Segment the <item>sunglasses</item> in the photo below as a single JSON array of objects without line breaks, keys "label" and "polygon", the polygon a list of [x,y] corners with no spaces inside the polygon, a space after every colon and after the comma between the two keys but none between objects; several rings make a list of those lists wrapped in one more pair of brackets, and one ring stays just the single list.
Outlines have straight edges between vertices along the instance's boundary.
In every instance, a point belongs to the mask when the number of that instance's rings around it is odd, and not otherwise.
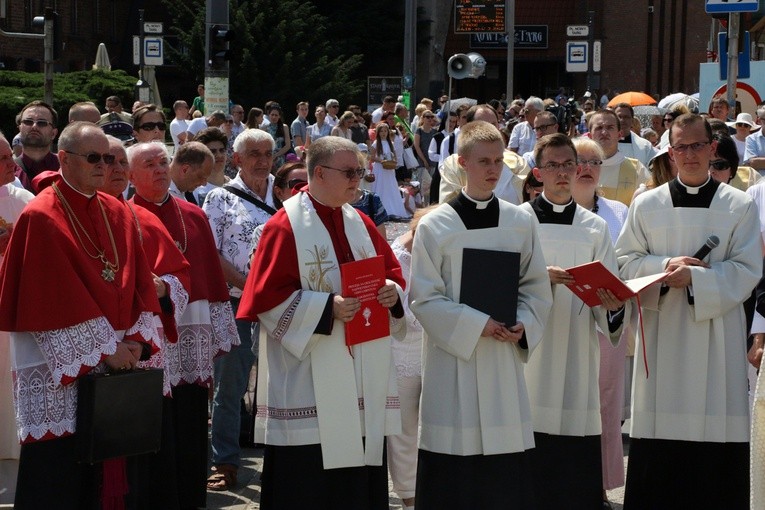
[{"label": "sunglasses", "polygon": [[292,179],[287,182],[287,185],[288,189],[292,189],[297,185],[302,185],[307,183],[308,182],[302,179]]},{"label": "sunglasses", "polygon": [[674,119],[672,117],[668,117],[663,119],[663,122],[672,122]]},{"label": "sunglasses", "polygon": [[66,150],[63,151],[69,154],[76,155],[85,158],[89,164],[98,164],[103,158],[104,164],[113,164],[116,158],[114,155],[108,154],[101,154],[93,152],[86,154],[82,154]]},{"label": "sunglasses", "polygon": [[166,123],[162,122],[147,122],[138,126],[139,129],[146,131],[152,131],[157,128],[161,131],[166,131]]},{"label": "sunglasses", "polygon": [[750,128],[749,124],[743,123],[736,123],[735,126],[738,127],[745,128],[743,127]]},{"label": "sunglasses", "polygon": [[730,169],[731,167],[730,163],[725,160],[718,160],[710,162],[710,168],[714,170],[720,171]]},{"label": "sunglasses", "polygon": [[346,177],[349,181],[355,178],[362,178],[366,170],[364,168],[350,169],[343,169],[331,167],[332,166],[322,165],[323,168],[327,168],[335,170],[344,173]]},{"label": "sunglasses", "polygon": [[20,124],[30,127],[35,125],[39,128],[44,128],[51,125],[53,123],[43,119],[34,120],[32,119],[23,119]]}]

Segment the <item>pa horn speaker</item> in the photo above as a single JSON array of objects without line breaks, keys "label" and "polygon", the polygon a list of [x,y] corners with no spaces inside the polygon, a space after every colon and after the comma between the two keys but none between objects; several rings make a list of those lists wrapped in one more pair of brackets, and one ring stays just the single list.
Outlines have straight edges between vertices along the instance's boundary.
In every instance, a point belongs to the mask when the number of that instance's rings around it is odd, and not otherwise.
[{"label": "pa horn speaker", "polygon": [[473,70],[473,63],[468,55],[460,53],[458,53],[449,58],[447,66],[449,76],[454,79],[463,79],[472,76]]}]

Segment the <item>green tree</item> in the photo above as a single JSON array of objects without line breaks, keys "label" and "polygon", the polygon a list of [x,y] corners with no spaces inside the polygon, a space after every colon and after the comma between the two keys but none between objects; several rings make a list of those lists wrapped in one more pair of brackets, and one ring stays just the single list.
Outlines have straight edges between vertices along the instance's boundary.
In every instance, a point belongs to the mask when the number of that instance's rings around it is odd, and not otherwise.
[{"label": "green tree", "polygon": [[[362,58],[360,54],[346,55],[336,48],[337,37],[326,29],[329,24],[326,18],[319,14],[312,2],[293,0],[230,0],[230,24],[238,39],[230,44],[232,52],[230,63],[230,96],[235,101],[247,105],[261,105],[272,98],[279,101],[288,117],[292,114],[293,107],[298,101],[307,99],[313,104],[323,103],[330,95],[344,104],[357,99],[363,91],[364,81],[356,77]],[[185,73],[188,80],[199,80],[204,75],[205,11],[205,0],[191,0],[187,2],[163,0],[173,19],[172,29],[182,46],[168,51],[168,55]]]}]

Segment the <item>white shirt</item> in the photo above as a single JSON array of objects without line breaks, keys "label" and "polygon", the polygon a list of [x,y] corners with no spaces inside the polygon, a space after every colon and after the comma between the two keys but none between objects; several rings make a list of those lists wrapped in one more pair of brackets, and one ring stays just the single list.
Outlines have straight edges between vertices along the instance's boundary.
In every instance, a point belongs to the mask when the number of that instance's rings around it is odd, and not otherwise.
[{"label": "white shirt", "polygon": [[508,148],[512,149],[517,147],[517,153],[522,155],[527,152],[532,151],[536,142],[536,136],[533,128],[527,120],[518,124],[514,127],[509,140]]},{"label": "white shirt", "polygon": [[188,129],[188,120],[175,118],[170,124],[170,130],[171,136],[175,146],[175,150],[177,150],[179,146],[179,135],[187,131]]},{"label": "white shirt", "polygon": [[200,131],[208,127],[207,122],[205,117],[201,117],[191,120],[187,127],[187,132],[190,133],[188,140],[198,133]]}]

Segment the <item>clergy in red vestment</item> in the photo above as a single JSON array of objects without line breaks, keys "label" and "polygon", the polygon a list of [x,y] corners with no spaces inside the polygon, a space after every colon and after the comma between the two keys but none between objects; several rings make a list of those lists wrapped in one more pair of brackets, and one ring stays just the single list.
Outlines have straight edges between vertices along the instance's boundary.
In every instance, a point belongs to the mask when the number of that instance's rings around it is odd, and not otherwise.
[{"label": "clergy in red vestment", "polygon": [[[16,508],[78,508],[99,502],[100,465],[90,466],[77,462],[76,437],[77,379],[92,371],[129,369],[158,349],[159,340],[153,317],[160,309],[150,269],[146,261],[132,215],[119,201],[96,190],[104,181],[106,160],[111,160],[106,135],[96,126],[82,121],[67,125],[60,137],[58,156],[61,162],[61,180],[46,188],[24,210],[15,225],[0,272],[0,330],[11,331],[16,412],[22,444],[15,504]],[[113,495],[102,494],[104,500]]]},{"label": "clergy in red vestment", "polygon": [[[174,343],[167,342],[164,358],[172,389],[173,439],[175,443],[175,470],[177,474],[177,491],[181,508],[206,506],[206,480],[208,447],[207,412],[208,389],[212,379],[212,362],[215,357],[229,351],[239,341],[222,269],[207,218],[200,208],[188,202],[174,198],[168,191],[170,183],[169,160],[164,144],[147,142],[134,145],[128,149],[131,180],[137,192],[129,204],[144,208],[160,219],[190,264],[191,282],[187,308],[177,321],[178,341]],[[198,185],[204,183],[212,168],[214,159],[212,154],[203,144],[195,144],[188,150],[197,151]]]},{"label": "clergy in red vestment", "polygon": [[301,508],[321,508],[388,509],[387,469],[383,453],[385,436],[401,432],[395,376],[389,336],[346,348],[344,325],[360,311],[360,300],[342,296],[339,265],[382,254],[386,270],[386,283],[377,291],[377,300],[397,318],[404,317],[400,300],[404,281],[398,261],[370,219],[350,206],[365,168],[354,143],[339,137],[326,137],[312,144],[308,152],[308,187],[290,199],[265,225],[247,280],[237,317],[260,322],[265,337],[260,343],[259,385],[255,441],[265,443],[261,499],[262,509]]}]

